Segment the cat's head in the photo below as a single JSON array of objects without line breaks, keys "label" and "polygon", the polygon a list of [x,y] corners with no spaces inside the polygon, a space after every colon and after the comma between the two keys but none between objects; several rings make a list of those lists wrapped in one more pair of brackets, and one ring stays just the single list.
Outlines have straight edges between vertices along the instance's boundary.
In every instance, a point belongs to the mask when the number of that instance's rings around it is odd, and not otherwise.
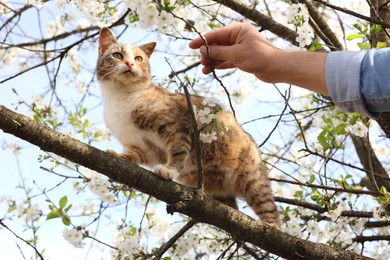
[{"label": "cat's head", "polygon": [[126,45],[117,42],[111,31],[107,28],[103,28],[100,33],[99,40],[99,54],[97,62],[97,77],[99,81],[109,81],[113,83],[125,86],[129,86],[133,84],[149,86],[151,77],[150,72],[149,58],[153,51],[157,43],[152,42],[139,46]]}]

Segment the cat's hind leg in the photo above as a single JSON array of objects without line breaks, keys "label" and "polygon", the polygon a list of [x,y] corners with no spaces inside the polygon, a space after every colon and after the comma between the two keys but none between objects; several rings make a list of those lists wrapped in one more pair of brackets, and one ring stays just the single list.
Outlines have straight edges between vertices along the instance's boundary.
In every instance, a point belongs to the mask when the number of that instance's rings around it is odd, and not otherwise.
[{"label": "cat's hind leg", "polygon": [[280,226],[279,213],[277,208],[274,202],[274,199],[269,180],[264,166],[259,166],[255,172],[243,172],[239,174],[236,180],[236,186],[238,191],[241,195],[247,202],[261,220],[277,228],[281,227]]}]

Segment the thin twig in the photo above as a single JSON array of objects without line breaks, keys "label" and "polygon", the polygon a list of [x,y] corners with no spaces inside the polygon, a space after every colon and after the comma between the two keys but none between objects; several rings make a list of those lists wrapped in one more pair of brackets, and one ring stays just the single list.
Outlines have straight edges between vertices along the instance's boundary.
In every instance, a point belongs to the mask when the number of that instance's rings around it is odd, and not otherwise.
[{"label": "thin twig", "polygon": [[[181,88],[182,87],[183,87],[185,95],[187,105],[187,109],[190,114],[193,126],[193,135],[194,143],[193,143],[195,150],[197,162],[198,176],[198,189],[202,190],[204,189],[203,176],[203,170],[202,151],[202,147],[200,139],[200,130],[199,130],[197,125],[196,118],[193,106],[191,101],[190,94],[188,90],[187,85],[175,74],[175,77],[179,80]],[[175,73],[169,61],[166,59],[167,64],[168,64],[171,69],[172,73]]]},{"label": "thin twig", "polygon": [[337,6],[321,0],[314,0],[314,1],[319,3],[332,9],[335,10],[351,15],[366,21],[380,25],[385,28],[390,28],[390,24],[386,23],[376,19],[366,16],[356,12],[350,10],[342,7]]},{"label": "thin twig", "polygon": [[268,178],[272,181],[287,183],[295,185],[304,186],[306,187],[319,189],[328,190],[334,191],[342,193],[359,194],[370,195],[375,197],[379,196],[383,196],[384,195],[379,192],[362,190],[354,189],[346,189],[334,187],[312,184],[305,182],[305,183],[294,181],[280,179],[272,178]]},{"label": "thin twig", "polygon": [[149,257],[153,257],[156,259],[160,259],[163,255],[166,252],[175,244],[177,240],[185,234],[188,230],[194,226],[197,222],[193,220],[190,220],[186,225],[181,228],[175,235],[166,242],[160,246],[157,253],[150,255],[146,256]]},{"label": "thin twig", "polygon": [[2,219],[0,219],[0,225],[6,229],[10,232],[18,239],[24,242],[28,245],[33,248],[37,255],[42,259],[44,259],[43,257],[34,245],[29,242],[18,235],[13,231],[6,225],[4,223]]},{"label": "thin twig", "polygon": [[286,95],[285,99],[285,105],[275,125],[266,138],[258,147],[261,148],[269,139],[273,133],[277,128],[288,106],[288,102],[290,98],[291,90],[291,86],[290,86]]}]

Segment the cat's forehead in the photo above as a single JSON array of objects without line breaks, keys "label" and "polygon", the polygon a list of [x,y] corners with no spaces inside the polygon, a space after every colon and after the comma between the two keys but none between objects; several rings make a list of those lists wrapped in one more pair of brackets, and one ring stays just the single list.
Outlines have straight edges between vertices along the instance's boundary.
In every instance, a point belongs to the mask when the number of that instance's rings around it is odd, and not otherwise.
[{"label": "cat's forehead", "polygon": [[130,55],[133,54],[137,54],[144,53],[141,48],[138,47],[138,46],[126,44],[118,44],[111,46],[111,48],[109,48],[109,50],[111,53],[116,52],[125,53]]}]

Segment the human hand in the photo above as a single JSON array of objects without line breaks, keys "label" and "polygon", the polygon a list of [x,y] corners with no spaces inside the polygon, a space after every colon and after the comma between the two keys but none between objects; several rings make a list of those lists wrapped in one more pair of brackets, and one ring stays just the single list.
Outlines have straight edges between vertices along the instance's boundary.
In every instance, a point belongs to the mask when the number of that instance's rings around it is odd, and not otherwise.
[{"label": "human hand", "polygon": [[193,49],[200,48],[201,58],[201,64],[204,66],[202,70],[204,74],[208,74],[214,69],[238,68],[244,71],[254,74],[260,79],[267,82],[278,82],[274,75],[275,67],[275,62],[278,56],[282,51],[276,48],[259,33],[256,28],[248,23],[237,23],[216,29],[205,34],[204,37],[206,39],[208,47],[206,47],[202,38],[198,37],[189,43],[189,47]]}]

